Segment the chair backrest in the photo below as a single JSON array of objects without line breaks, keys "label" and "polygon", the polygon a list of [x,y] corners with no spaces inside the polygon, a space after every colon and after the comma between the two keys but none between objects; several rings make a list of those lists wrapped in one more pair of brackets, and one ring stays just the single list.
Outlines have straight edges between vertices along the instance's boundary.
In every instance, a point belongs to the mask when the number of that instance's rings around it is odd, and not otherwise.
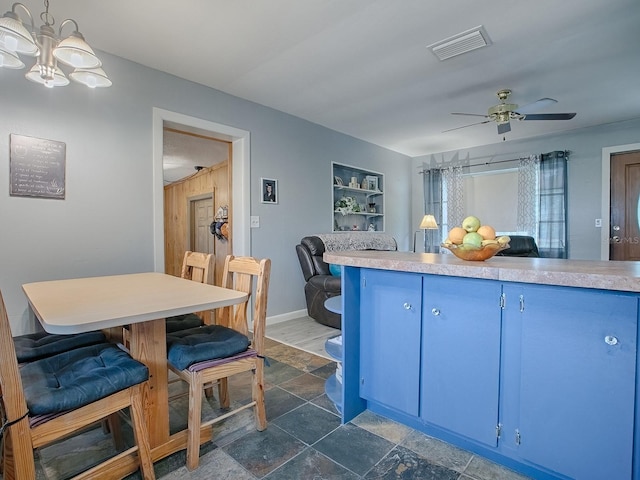
[{"label": "chair backrest", "polygon": [[[270,259],[256,259],[252,257],[236,257],[232,255],[228,255],[225,260],[223,275],[223,286],[229,288],[247,293],[249,296],[246,302],[229,308],[228,313],[223,320],[224,325],[245,335],[249,334],[249,329],[247,313],[249,303],[253,297],[253,339],[252,346],[260,355],[264,355],[264,339],[271,263]],[[255,294],[254,289],[255,282]]]},{"label": "chair backrest", "polygon": [[199,252],[186,251],[183,260],[181,272],[181,277],[187,279],[202,283],[212,284],[214,270],[213,261],[213,255]]},{"label": "chair backrest", "polygon": [[[22,381],[19,371],[15,349],[8,316],[2,296],[0,291],[0,366],[0,388],[2,392],[2,401],[7,421],[14,421],[21,418],[27,414],[28,410],[23,390]],[[29,421],[26,417],[11,428],[11,438],[13,454],[19,455],[23,452],[32,452],[32,446],[29,428]],[[23,462],[28,465],[33,463],[33,459],[22,459],[15,457],[16,462]],[[20,448],[19,443],[24,443]]]},{"label": "chair backrest", "polygon": [[[181,272],[181,278],[187,279],[201,283],[214,284],[214,255],[200,252],[185,251]],[[195,312],[203,320],[205,324],[209,324],[213,323],[213,312],[209,311]]]},{"label": "chair backrest", "polygon": [[532,236],[510,235],[510,248],[503,250],[496,255],[503,256],[528,257],[539,257],[539,251],[535,240]]}]

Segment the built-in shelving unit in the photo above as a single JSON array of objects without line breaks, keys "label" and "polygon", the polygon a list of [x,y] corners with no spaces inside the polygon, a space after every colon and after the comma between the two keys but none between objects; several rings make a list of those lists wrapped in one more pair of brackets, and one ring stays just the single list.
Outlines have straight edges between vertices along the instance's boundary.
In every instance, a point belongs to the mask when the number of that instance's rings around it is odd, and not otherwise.
[{"label": "built-in shelving unit", "polygon": [[384,174],[348,165],[332,162],[333,188],[333,231],[362,231],[371,230],[380,232],[384,231]]}]

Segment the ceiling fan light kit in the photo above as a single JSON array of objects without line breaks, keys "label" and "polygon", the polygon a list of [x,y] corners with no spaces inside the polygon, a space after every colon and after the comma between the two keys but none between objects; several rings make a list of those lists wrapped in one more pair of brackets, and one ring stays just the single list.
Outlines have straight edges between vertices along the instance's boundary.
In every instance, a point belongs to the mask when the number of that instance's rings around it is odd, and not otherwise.
[{"label": "ceiling fan light kit", "polygon": [[452,113],[452,115],[479,116],[488,119],[484,121],[447,130],[442,133],[475,125],[493,122],[497,123],[497,130],[500,135],[511,131],[510,120],[569,120],[575,117],[576,113],[559,113],[539,114],[527,113],[536,110],[558,102],[550,98],[543,98],[519,108],[519,104],[505,103],[512,92],[508,89],[502,89],[497,92],[497,96],[500,101],[500,103],[489,108],[486,115],[466,113]]},{"label": "ceiling fan light kit", "polygon": [[[45,11],[39,15],[43,23],[37,32],[34,23],[32,14],[26,6],[20,3],[14,3],[11,10],[0,17],[0,67],[19,69],[25,66],[18,54],[37,57],[36,63],[25,76],[29,80],[50,88],[69,85],[69,81],[57,63],[75,68],[69,76],[72,80],[91,88],[111,86],[111,82],[102,68],[102,63],[80,33],[77,21],[68,18],[62,22],[56,35],[54,28],[55,19],[49,12],[49,0],[44,0]],[[31,30],[27,29],[17,12],[18,8],[24,11],[30,22]],[[63,28],[71,23],[75,26],[71,34],[63,38],[62,33]]]}]

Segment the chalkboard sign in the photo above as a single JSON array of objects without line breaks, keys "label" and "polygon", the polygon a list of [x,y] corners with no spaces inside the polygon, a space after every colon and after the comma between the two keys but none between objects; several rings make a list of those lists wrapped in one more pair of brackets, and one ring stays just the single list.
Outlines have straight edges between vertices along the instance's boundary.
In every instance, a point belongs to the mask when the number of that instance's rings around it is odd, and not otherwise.
[{"label": "chalkboard sign", "polygon": [[65,178],[66,144],[61,142],[19,135],[10,134],[10,195],[61,199],[65,199]]}]

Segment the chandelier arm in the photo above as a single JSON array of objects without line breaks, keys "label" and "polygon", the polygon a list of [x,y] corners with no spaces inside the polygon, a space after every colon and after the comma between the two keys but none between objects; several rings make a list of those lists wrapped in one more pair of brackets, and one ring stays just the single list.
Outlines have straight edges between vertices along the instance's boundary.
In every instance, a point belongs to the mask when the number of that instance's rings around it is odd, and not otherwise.
[{"label": "chandelier arm", "polygon": [[75,28],[74,32],[80,33],[79,32],[79,27],[77,23],[74,19],[65,19],[61,24],[59,28],[58,35],[59,38],[63,38],[62,35],[62,31],[64,26],[69,22],[74,24]]},{"label": "chandelier arm", "polygon": [[22,22],[22,18],[20,17],[16,11],[17,6],[18,7],[22,7],[22,8],[29,18],[31,26],[31,30],[30,31],[33,36],[35,33],[35,25],[33,17],[29,9],[23,4],[19,2],[15,2],[12,6],[12,10],[11,10],[18,19],[24,24],[24,22]]}]

